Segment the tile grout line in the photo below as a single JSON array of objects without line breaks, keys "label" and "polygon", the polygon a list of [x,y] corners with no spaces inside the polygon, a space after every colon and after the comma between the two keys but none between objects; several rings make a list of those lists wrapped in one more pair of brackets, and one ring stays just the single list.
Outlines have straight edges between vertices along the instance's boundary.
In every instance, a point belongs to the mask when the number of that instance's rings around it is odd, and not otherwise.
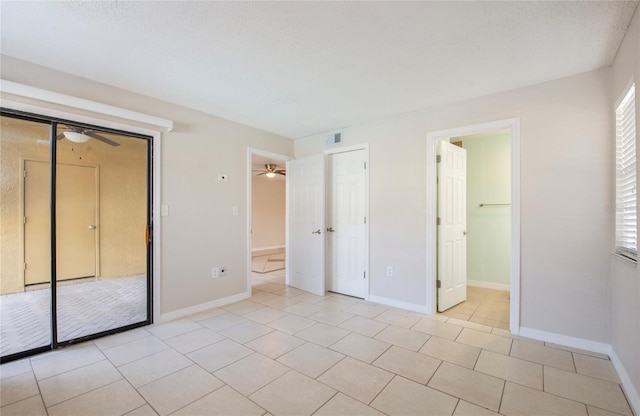
[{"label": "tile grout line", "polygon": [[334,389],[335,391],[335,393],[312,412],[311,411],[310,415],[314,415],[316,413],[330,401],[340,393],[340,391]]},{"label": "tile grout line", "polygon": [[[117,366],[105,355],[105,356],[112,366],[119,372],[122,377],[123,380],[127,382],[130,386],[145,402],[155,413],[159,415],[160,414],[156,409],[145,397],[139,390],[139,387],[137,387],[133,386],[129,380],[124,376],[120,370],[121,369]],[[144,386],[139,386],[142,387],[153,382],[161,379],[165,377],[166,376],[164,376],[143,385]],[[138,360],[130,361],[132,362],[124,364],[122,365],[126,365],[145,358],[150,356],[145,356],[147,357],[143,357]],[[177,352],[187,359],[190,359],[179,352]],[[156,338],[151,332],[149,336],[154,336],[157,340],[157,336]],[[180,370],[177,370],[171,373],[172,374]],[[138,408],[145,406],[143,405]],[[150,355],[154,355],[156,354],[152,354]],[[171,348],[170,345],[169,348]]]},{"label": "tile grout line", "polygon": [[[48,413],[49,413],[49,409],[62,404],[73,400],[77,398],[93,392],[105,387],[112,385],[121,381],[125,381],[129,384],[127,379],[122,378],[117,380],[116,380],[106,384],[87,391],[76,395],[60,402],[54,404],[50,406],[47,406],[45,402],[44,404],[44,399],[42,398],[43,403],[47,412]],[[131,387],[135,389],[132,385]]]},{"label": "tile grout line", "polygon": [[[618,415],[615,411],[606,409],[600,407],[575,400],[575,399],[559,395],[558,394],[543,390],[542,392],[558,398],[580,404],[587,406],[591,406]],[[557,370],[566,372],[570,374],[576,374],[581,376],[590,378],[594,378],[589,376],[584,375],[570,372],[565,370],[559,369],[551,366],[543,365],[543,389],[544,387],[544,368],[549,367]],[[631,408],[625,394],[625,399],[630,408]],[[598,380],[608,381],[606,380],[600,379],[596,378]],[[624,394],[624,391],[621,392]],[[516,384],[518,383],[513,383]]]},{"label": "tile grout line", "polygon": [[[379,396],[389,385],[396,377],[401,377],[400,375],[393,373],[391,374],[395,375],[382,387],[378,393],[376,393],[369,403],[365,403],[368,407],[373,408],[376,410],[379,410],[375,408],[370,405],[379,397]],[[408,381],[412,381],[414,380],[410,380]]]},{"label": "tile grout line", "polygon": [[504,399],[504,396],[506,388],[507,380],[503,380],[502,390],[500,398],[500,403],[499,401],[497,413],[500,413],[500,411],[502,407],[502,403]]}]

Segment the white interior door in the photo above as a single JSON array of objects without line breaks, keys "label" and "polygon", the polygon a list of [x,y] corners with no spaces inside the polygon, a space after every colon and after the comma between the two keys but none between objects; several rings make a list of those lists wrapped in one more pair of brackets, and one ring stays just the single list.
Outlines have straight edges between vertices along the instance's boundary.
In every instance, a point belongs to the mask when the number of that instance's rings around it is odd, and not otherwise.
[{"label": "white interior door", "polygon": [[324,296],[325,292],[325,216],[324,185],[325,179],[324,154],[298,159],[287,162],[287,268],[287,283],[291,286],[319,295]]},{"label": "white interior door", "polygon": [[439,154],[440,160],[437,164],[438,186],[437,198],[438,222],[438,311],[441,312],[454,306],[466,300],[466,150],[443,140],[439,144]]},{"label": "white interior door", "polygon": [[328,156],[327,165],[328,172],[327,213],[327,278],[328,290],[339,293],[362,298],[366,297],[366,266],[365,262],[366,234],[366,182],[365,151],[360,149],[355,151],[332,154]]}]

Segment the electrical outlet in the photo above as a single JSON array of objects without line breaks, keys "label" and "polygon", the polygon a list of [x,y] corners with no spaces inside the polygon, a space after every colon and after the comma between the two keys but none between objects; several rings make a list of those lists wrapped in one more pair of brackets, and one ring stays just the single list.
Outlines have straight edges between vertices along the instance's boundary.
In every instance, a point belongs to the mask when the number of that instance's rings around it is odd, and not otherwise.
[{"label": "electrical outlet", "polygon": [[220,272],[218,267],[213,267],[211,273],[211,278],[216,278],[220,277]]},{"label": "electrical outlet", "polygon": [[393,277],[394,273],[393,267],[391,266],[387,266],[386,269],[386,276],[389,277]]},{"label": "electrical outlet", "polygon": [[227,272],[227,270],[226,266],[220,266],[220,272],[220,276],[226,276]]}]

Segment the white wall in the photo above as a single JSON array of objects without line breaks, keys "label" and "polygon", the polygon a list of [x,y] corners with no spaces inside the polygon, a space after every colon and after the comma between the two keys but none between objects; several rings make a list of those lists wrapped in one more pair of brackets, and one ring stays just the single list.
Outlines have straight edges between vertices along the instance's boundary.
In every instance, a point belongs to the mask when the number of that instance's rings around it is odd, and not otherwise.
[{"label": "white wall", "polygon": [[[427,132],[516,117],[521,119],[521,326],[601,342],[607,341],[609,316],[607,295],[610,239],[612,228],[610,211],[612,170],[611,117],[609,104],[611,70],[605,69],[449,106],[393,117],[343,129],[344,145],[370,142],[370,290],[373,295],[421,306],[426,304],[426,247],[425,224],[427,163],[435,163],[425,160]],[[295,157],[320,153],[324,147],[324,135],[320,134],[295,141]],[[385,265],[393,265],[395,272],[393,279],[385,276]]]},{"label": "white wall", "polygon": [[511,185],[510,134],[463,140],[462,145],[467,151],[467,277],[470,282],[488,283],[498,288],[508,287],[510,283],[511,228],[511,205],[492,205],[480,206],[480,204],[509,204],[511,200]]},{"label": "white wall", "polygon": [[[624,260],[612,258],[610,289],[611,319],[609,335],[613,351],[623,366],[629,381],[635,391],[626,392],[631,401],[635,403],[636,412],[640,411],[640,274],[636,265]],[[613,115],[615,107],[615,102],[622,94],[632,77],[636,80],[636,135],[640,130],[640,11],[637,10],[613,65],[613,91],[609,105],[609,111]],[[611,136],[615,138],[615,129],[612,125]],[[615,144],[613,140],[610,145],[613,151]]]},{"label": "white wall", "polygon": [[[162,135],[162,159],[154,162],[161,164],[161,203],[170,205],[170,216],[162,218],[161,264],[161,310],[163,314],[247,292],[247,251],[250,245],[247,239],[247,219],[245,209],[247,205],[247,147],[254,148],[291,156],[293,148],[291,140],[230,121],[42,67],[2,55],[1,75],[3,79],[124,108],[173,120],[175,129]],[[211,280],[211,267],[227,265],[228,276]],[[228,183],[216,180],[219,172],[229,175]],[[234,205],[240,208],[239,216],[231,216]]]},{"label": "white wall", "polygon": [[259,176],[253,176],[252,181],[252,250],[257,250],[276,247],[285,247],[285,232],[286,226],[285,221],[286,183],[283,177],[279,177],[269,178],[264,175]]}]

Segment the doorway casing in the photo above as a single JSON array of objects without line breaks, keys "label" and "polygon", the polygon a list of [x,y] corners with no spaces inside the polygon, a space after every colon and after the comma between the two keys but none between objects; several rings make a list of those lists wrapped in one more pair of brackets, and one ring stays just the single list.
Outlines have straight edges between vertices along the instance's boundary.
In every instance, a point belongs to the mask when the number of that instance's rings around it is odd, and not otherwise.
[{"label": "doorway casing", "polygon": [[455,137],[507,129],[509,130],[511,139],[511,249],[510,282],[511,289],[510,298],[510,332],[515,335],[519,334],[520,322],[520,138],[519,117],[437,131],[427,133],[426,155],[427,159],[427,179],[426,183],[427,191],[427,209],[426,234],[427,238],[426,267],[426,312],[430,314],[436,314],[437,251],[437,230],[436,226],[437,206],[437,190],[436,155],[438,141]]}]

